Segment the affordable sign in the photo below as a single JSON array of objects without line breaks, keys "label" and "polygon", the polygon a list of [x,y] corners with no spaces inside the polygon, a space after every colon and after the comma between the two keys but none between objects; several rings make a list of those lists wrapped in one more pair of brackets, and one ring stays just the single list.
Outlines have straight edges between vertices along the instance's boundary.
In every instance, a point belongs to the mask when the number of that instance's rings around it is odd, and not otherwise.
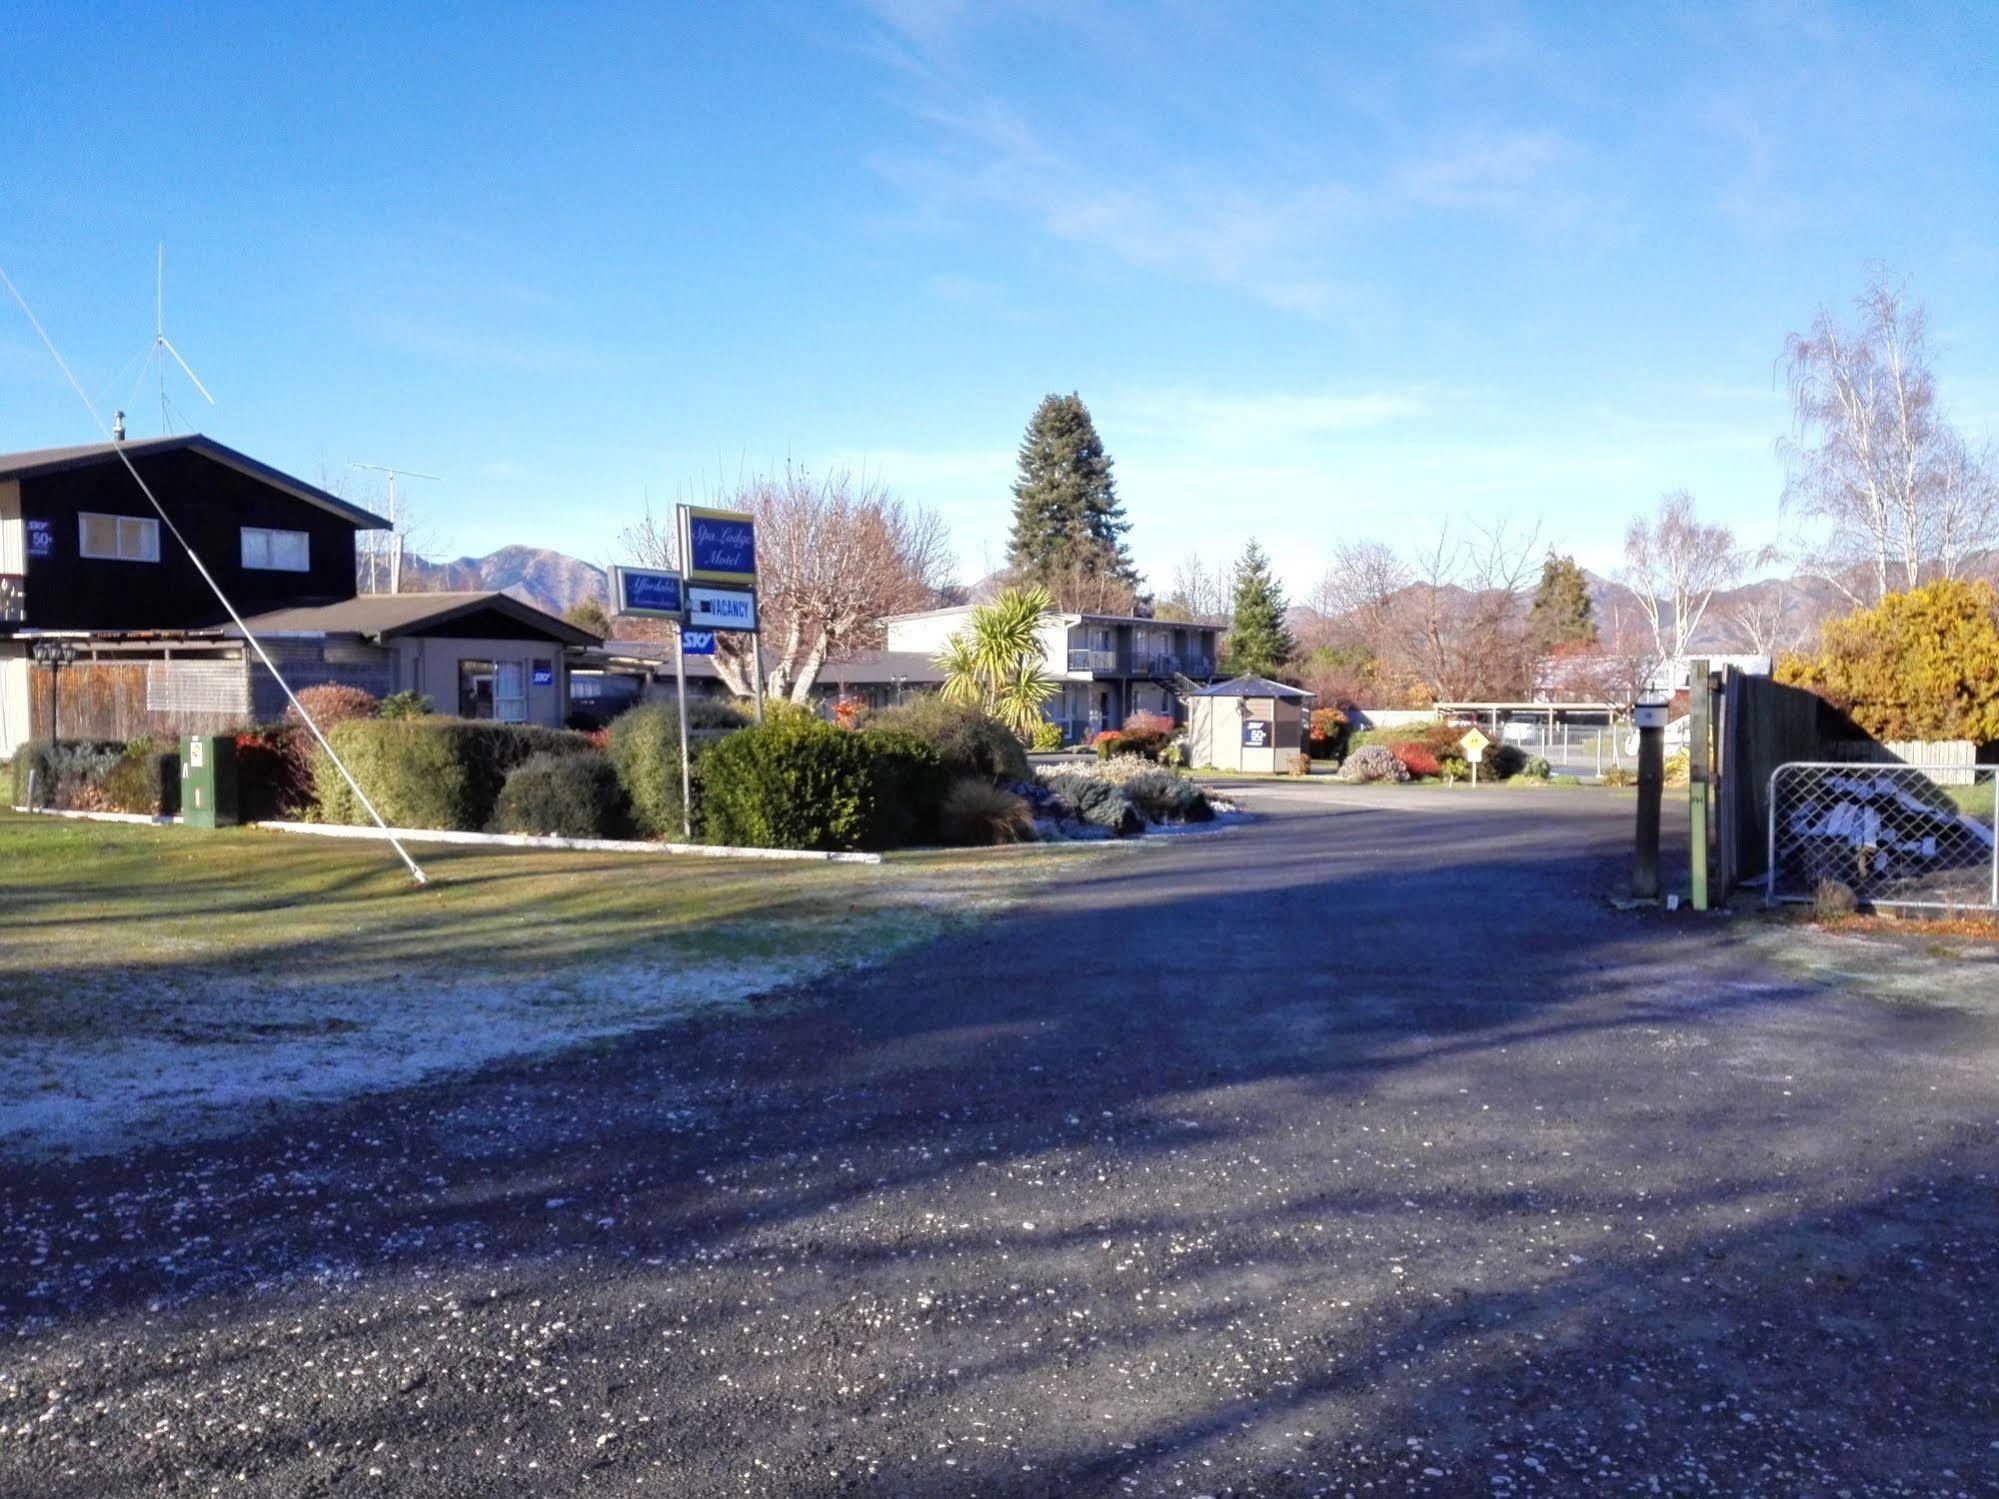
[{"label": "affordable sign", "polygon": [[746,588],[754,585],[756,573],[754,522],[741,512],[682,505],[680,509],[683,570],[689,582],[729,585]]},{"label": "affordable sign", "polygon": [[623,615],[678,618],[683,609],[682,580],[678,574],[668,571],[614,566],[611,571],[614,612]]}]

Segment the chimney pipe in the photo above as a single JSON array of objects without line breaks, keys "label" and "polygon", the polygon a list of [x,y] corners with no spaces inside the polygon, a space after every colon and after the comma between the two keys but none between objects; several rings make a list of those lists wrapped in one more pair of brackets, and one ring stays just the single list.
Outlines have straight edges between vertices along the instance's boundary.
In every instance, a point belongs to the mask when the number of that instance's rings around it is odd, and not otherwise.
[{"label": "chimney pipe", "polygon": [[125,413],[121,410],[115,413],[113,432],[114,440],[120,442],[124,441],[126,436],[125,425]]}]

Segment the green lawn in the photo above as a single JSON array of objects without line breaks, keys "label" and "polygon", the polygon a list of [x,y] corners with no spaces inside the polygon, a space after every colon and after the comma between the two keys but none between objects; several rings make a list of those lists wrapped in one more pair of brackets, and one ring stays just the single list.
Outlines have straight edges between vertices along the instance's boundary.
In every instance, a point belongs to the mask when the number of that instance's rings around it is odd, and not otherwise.
[{"label": "green lawn", "polygon": [[1989,824],[1993,822],[1995,813],[1995,778],[1987,774],[1973,786],[1944,788],[1962,813]]},{"label": "green lawn", "polygon": [[883,956],[1013,902],[1060,861],[1093,856],[1089,846],[1032,847],[892,857],[880,866],[415,846],[432,883],[417,888],[386,844],[265,833],[92,823],[0,812],[0,1142],[94,1147],[108,1131],[194,1127],[208,1101],[328,1097],[731,1008],[768,989]]}]

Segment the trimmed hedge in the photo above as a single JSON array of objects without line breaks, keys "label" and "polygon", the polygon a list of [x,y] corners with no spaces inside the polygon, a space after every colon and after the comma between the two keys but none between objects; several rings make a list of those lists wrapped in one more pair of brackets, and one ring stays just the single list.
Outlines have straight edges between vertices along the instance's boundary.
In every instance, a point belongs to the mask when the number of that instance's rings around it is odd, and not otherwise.
[{"label": "trimmed hedge", "polygon": [[954,777],[978,776],[995,782],[1026,781],[1031,775],[1022,741],[1004,724],[974,706],[947,703],[940,697],[924,694],[875,714],[861,732],[870,735],[899,730],[926,741],[935,749],[945,769]]},{"label": "trimmed hedge", "polygon": [[[607,732],[606,749],[627,801],[633,823],[644,836],[678,842],[683,838],[678,720],[673,704],[647,703],[629,709],[613,720]],[[693,796],[692,822],[696,837],[700,834],[703,763],[714,730],[741,729],[746,719],[732,704],[695,698],[688,702],[690,735],[702,732],[703,738],[689,738],[689,781]]]},{"label": "trimmed hedge", "polygon": [[[534,726],[436,717],[397,719],[354,719],[334,725],[327,736],[390,826],[478,832],[490,823],[509,772],[535,754],[576,754],[591,750],[588,739],[580,733]],[[313,771],[321,814],[327,822],[362,825],[371,819],[323,750],[314,746]]]},{"label": "trimmed hedge", "polygon": [[594,752],[558,754],[544,752],[533,755],[514,768],[502,787],[491,825],[495,832],[585,838],[619,837],[625,825],[623,793],[613,767],[603,755]]},{"label": "trimmed hedge", "polygon": [[941,798],[940,760],[933,748],[912,735],[846,731],[809,715],[786,713],[729,736],[709,750],[703,761],[702,807],[704,836],[711,842],[741,846],[826,850],[888,847],[901,840],[928,835],[935,823],[934,798]]},{"label": "trimmed hedge", "polygon": [[171,816],[179,811],[180,757],[177,748],[161,741],[141,738],[128,742],[120,759],[108,769],[101,786],[112,811],[159,816]]},{"label": "trimmed hedge", "polygon": [[873,760],[876,789],[874,826],[869,836],[869,847],[890,848],[938,840],[942,824],[942,810],[954,779],[984,780],[980,777],[954,777],[935,746],[913,732],[892,728],[871,731],[862,737]]}]

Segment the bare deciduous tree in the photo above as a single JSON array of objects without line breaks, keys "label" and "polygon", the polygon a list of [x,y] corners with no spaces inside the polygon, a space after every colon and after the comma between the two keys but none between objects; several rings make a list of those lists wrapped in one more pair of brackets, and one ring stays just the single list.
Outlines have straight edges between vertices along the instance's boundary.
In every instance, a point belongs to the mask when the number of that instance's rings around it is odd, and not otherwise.
[{"label": "bare deciduous tree", "polygon": [[[747,512],[757,523],[759,621],[768,669],[764,689],[769,696],[805,703],[826,661],[879,645],[883,618],[931,605],[950,559],[944,528],[936,514],[900,500],[881,481],[838,468],[817,480],[801,468],[789,467],[780,476],[750,478],[712,504]],[[620,537],[626,553],[643,566],[674,567],[679,553],[672,523],[650,511]],[[716,670],[732,691],[747,697],[755,691],[750,636],[732,633],[717,635]]]},{"label": "bare deciduous tree", "polygon": [[1999,524],[1988,455],[1974,455],[1938,410],[1924,309],[1906,300],[1903,290],[1878,279],[1858,301],[1859,323],[1847,329],[1821,307],[1808,333],[1787,338],[1786,359],[1794,432],[1780,447],[1787,460],[1785,506],[1825,527],[1814,569],[1858,604],[1932,578],[1956,576],[1970,554],[1992,541]]},{"label": "bare deciduous tree", "polygon": [[1684,656],[1695,640],[1717,591],[1730,587],[1742,574],[1749,560],[1728,527],[1699,521],[1691,494],[1680,489],[1662,496],[1653,521],[1635,518],[1628,527],[1624,543],[1625,563],[1622,579],[1649,621],[1658,655],[1672,660]]},{"label": "bare deciduous tree", "polygon": [[1524,632],[1528,586],[1538,569],[1538,534],[1517,532],[1503,522],[1488,530],[1459,531],[1446,522],[1408,559],[1381,542],[1359,541],[1337,548],[1327,572],[1308,597],[1308,606],[1321,617],[1325,639],[1315,643],[1335,648],[1348,641],[1363,645],[1395,675],[1415,679],[1436,700],[1493,699],[1523,695],[1529,684],[1533,653]]},{"label": "bare deciduous tree", "polygon": [[1226,565],[1211,567],[1200,553],[1189,553],[1176,567],[1171,590],[1161,604],[1160,616],[1205,621],[1227,621],[1232,605],[1232,593],[1229,569]]}]

